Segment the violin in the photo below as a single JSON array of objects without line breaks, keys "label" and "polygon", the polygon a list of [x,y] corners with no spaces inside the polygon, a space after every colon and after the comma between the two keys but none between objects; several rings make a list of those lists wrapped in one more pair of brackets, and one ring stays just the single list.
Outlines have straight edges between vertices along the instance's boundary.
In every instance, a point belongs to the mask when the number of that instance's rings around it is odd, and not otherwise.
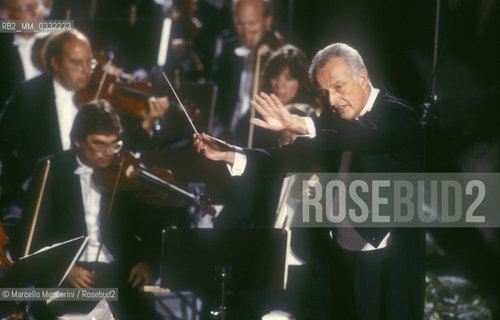
[{"label": "violin", "polygon": [[5,246],[7,245],[8,239],[8,238],[5,233],[2,223],[0,221],[0,265],[1,267],[2,265],[5,270],[11,267],[13,263],[8,257],[5,250]]},{"label": "violin", "polygon": [[130,151],[123,150],[117,154],[108,168],[95,168],[93,174],[93,181],[100,190],[105,191],[111,191],[116,188],[118,192],[121,191],[127,191],[132,192],[147,203],[158,206],[182,206],[188,203],[192,204],[204,212],[211,215],[215,215],[215,209],[199,197],[182,189],[175,185],[175,179],[173,173],[168,169],[156,167],[149,168],[142,163],[141,159],[134,156]]},{"label": "violin", "polygon": [[[5,318],[14,320],[15,319],[20,319],[18,320],[24,319],[24,312],[20,311],[18,306],[16,306],[14,301],[4,301],[0,303],[0,318],[5,319]],[[6,272],[13,264],[13,263],[6,254],[5,247],[8,241],[8,238],[5,233],[2,223],[0,221],[0,271]],[[2,285],[6,285],[6,283],[2,283]]]},{"label": "violin", "polygon": [[142,117],[148,112],[148,98],[153,97],[154,93],[151,83],[146,80],[136,81],[132,81],[131,75],[123,73],[118,77],[109,75],[106,69],[108,65],[111,65],[112,59],[112,55],[108,55],[102,52],[98,52],[94,51],[94,56],[98,67],[94,70],[91,78],[86,88],[76,92],[75,97],[77,105],[83,105],[101,99],[105,99],[128,116],[136,118]]},{"label": "violin", "polygon": [[285,44],[285,42],[283,38],[279,32],[274,30],[266,30],[261,41],[260,42],[256,47],[257,48],[262,47],[260,46],[267,45],[271,50],[275,50],[281,47]]},{"label": "violin", "polygon": [[[106,70],[106,66],[111,64],[113,57],[112,53],[106,54],[100,51],[96,53],[94,50],[94,55],[99,67],[94,70],[90,82],[85,88],[75,93],[75,97],[77,105],[81,106],[100,99],[104,99],[108,101],[124,115],[133,118],[143,118],[149,111],[149,104],[148,99],[155,97],[155,91],[153,86],[149,79],[133,80],[131,74],[123,73],[119,76],[113,76],[108,74]],[[189,116],[197,120],[201,118],[201,111],[194,107],[189,110]],[[170,102],[171,106],[179,106],[174,102]]]}]

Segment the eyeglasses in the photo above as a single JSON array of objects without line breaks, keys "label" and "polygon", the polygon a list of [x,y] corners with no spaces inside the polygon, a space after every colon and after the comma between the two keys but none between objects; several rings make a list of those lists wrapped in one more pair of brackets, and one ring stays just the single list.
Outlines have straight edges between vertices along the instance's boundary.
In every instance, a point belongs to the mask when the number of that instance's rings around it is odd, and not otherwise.
[{"label": "eyeglasses", "polygon": [[120,152],[123,147],[123,141],[120,140],[115,142],[110,143],[100,142],[102,141],[94,142],[90,142],[89,144],[94,151],[102,153],[108,150],[112,150],[115,154],[116,153]]},{"label": "eyeglasses", "polygon": [[93,58],[87,61],[77,60],[68,60],[72,68],[76,70],[83,70],[86,68],[91,69],[89,70],[94,70],[98,64],[97,60]]}]

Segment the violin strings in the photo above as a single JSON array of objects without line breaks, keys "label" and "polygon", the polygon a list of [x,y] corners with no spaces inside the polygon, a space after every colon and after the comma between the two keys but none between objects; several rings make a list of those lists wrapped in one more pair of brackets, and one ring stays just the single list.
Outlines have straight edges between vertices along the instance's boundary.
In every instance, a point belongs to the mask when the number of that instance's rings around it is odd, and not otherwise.
[{"label": "violin strings", "polygon": [[163,76],[164,76],[167,82],[174,94],[183,111],[186,116],[196,135],[199,136],[199,134],[192,121],[187,112],[185,108],[174,89],[165,73],[163,71]]}]

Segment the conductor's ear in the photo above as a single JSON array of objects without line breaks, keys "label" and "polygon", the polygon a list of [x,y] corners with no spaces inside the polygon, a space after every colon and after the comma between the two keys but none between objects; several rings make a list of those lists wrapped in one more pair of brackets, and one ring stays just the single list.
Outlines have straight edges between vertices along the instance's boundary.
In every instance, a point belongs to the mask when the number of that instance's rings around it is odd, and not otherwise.
[{"label": "conductor's ear", "polygon": [[359,82],[362,86],[366,84],[368,80],[368,76],[366,71],[365,69],[361,69],[359,72],[358,76],[358,80]]}]

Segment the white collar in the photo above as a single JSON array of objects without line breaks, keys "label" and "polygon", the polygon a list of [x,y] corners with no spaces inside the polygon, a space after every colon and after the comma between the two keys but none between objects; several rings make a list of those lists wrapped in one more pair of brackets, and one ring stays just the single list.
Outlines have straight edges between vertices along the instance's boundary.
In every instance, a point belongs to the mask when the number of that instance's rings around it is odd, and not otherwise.
[{"label": "white collar", "polygon": [[53,77],[54,90],[56,99],[57,98],[64,97],[68,97],[72,98],[74,94],[74,92],[66,89],[54,78]]},{"label": "white collar", "polygon": [[372,109],[374,103],[377,96],[380,91],[379,89],[375,88],[370,84],[370,89],[371,87],[370,94],[370,95],[364,107],[356,119],[363,116],[364,115]]},{"label": "white collar", "polygon": [[93,172],[93,168],[88,166],[82,162],[78,156],[76,156],[78,167],[75,169],[74,174],[79,175],[92,174]]},{"label": "white collar", "polygon": [[245,46],[240,46],[236,48],[235,47],[234,52],[236,55],[237,56],[245,58],[246,57],[250,55],[251,50]]},{"label": "white collar", "polygon": [[36,39],[36,37],[34,36],[27,38],[21,36],[17,34],[14,34],[13,41],[13,46],[17,47],[32,46]]},{"label": "white collar", "polygon": [[23,37],[18,34],[14,34],[13,41],[13,45],[17,47],[18,46],[22,46],[33,45],[34,42],[38,39],[42,39],[48,36],[48,33],[36,33],[31,37],[27,38]]}]

